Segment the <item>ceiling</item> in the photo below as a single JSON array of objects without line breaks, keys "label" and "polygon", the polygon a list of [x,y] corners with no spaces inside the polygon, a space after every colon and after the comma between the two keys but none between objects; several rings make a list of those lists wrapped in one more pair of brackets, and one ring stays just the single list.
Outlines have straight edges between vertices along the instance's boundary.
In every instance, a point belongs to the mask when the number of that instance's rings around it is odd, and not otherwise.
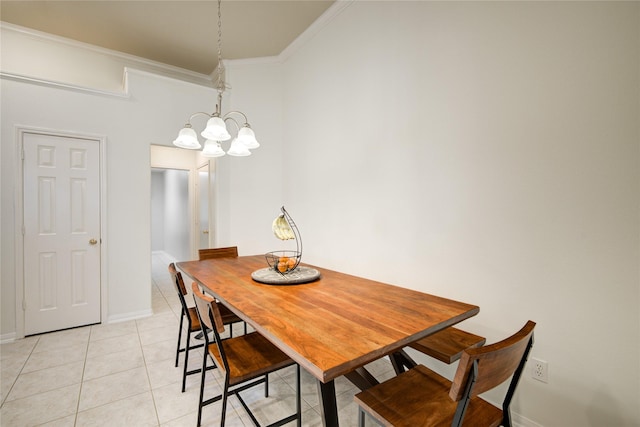
[{"label": "ceiling", "polygon": [[[204,74],[212,74],[217,64],[217,2],[213,0],[107,0],[61,1],[1,0],[0,5],[0,19],[6,22],[136,56]],[[278,55],[333,4],[334,0],[224,0],[221,7],[222,19],[222,55],[224,59],[242,59]]]}]

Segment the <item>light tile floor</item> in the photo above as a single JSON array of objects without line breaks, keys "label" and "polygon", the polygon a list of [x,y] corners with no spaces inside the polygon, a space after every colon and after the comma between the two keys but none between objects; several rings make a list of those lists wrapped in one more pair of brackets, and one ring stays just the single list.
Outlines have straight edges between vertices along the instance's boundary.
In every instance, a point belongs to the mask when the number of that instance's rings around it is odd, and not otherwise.
[{"label": "light tile floor", "polygon": [[[152,299],[154,315],[144,319],[112,324],[90,326],[29,337],[0,346],[1,388],[0,424],[4,427],[49,426],[131,426],[194,427],[196,422],[200,375],[189,375],[185,393],[181,393],[181,367],[174,367],[180,305],[166,267],[172,260],[163,254],[154,254],[152,269]],[[295,410],[295,368],[288,368],[270,376],[270,397],[265,398],[261,386],[244,392],[243,396],[261,423],[272,422]],[[303,427],[321,426],[316,379],[302,370]],[[353,396],[357,389],[346,379],[340,378],[335,381],[341,427],[357,426],[357,407],[353,402]],[[236,398],[231,397],[225,425],[232,427],[253,425]],[[381,381],[393,377],[393,370],[387,358],[366,366]],[[203,409],[203,426],[219,426],[221,405],[217,402]],[[205,397],[220,393],[221,379],[216,369],[208,372]],[[202,361],[202,352],[190,351],[189,367],[198,367]]]}]

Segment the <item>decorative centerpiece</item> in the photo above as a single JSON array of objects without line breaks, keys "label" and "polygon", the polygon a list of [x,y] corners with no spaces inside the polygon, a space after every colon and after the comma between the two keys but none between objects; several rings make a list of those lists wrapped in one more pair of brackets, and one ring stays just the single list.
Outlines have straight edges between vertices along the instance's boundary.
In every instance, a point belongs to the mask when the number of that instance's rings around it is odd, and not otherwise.
[{"label": "decorative centerpiece", "polygon": [[302,246],[301,237],[298,228],[293,220],[283,206],[281,209],[282,214],[275,218],[272,224],[272,230],[275,236],[282,241],[291,240],[296,240],[296,250],[284,250],[268,252],[265,256],[270,267],[281,274],[287,274],[295,270],[298,266],[300,262],[302,254]]},{"label": "decorative centerpiece", "polygon": [[268,284],[299,284],[312,282],[320,277],[320,273],[314,268],[299,265],[302,257],[302,243],[300,233],[295,223],[284,207],[281,207],[281,213],[272,223],[272,230],[275,236],[281,241],[292,240],[296,241],[296,250],[279,250],[266,253],[265,257],[269,267],[254,271],[251,277],[258,282]]}]

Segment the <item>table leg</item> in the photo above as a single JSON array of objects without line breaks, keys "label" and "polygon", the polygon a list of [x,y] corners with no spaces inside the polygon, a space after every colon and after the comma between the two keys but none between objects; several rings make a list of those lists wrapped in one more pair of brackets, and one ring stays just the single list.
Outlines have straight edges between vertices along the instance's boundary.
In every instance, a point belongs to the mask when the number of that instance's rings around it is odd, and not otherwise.
[{"label": "table leg", "polygon": [[410,369],[418,365],[403,349],[397,352],[390,355],[390,359],[396,373],[398,375],[405,371],[405,368]]},{"label": "table leg", "polygon": [[363,391],[376,385],[379,383],[376,378],[363,367],[360,367],[346,374],[344,376],[361,390]]},{"label": "table leg", "polygon": [[333,380],[324,383],[318,380],[318,384],[319,396],[321,401],[322,417],[323,425],[326,427],[339,427],[338,419],[338,415],[335,390],[335,385]]}]

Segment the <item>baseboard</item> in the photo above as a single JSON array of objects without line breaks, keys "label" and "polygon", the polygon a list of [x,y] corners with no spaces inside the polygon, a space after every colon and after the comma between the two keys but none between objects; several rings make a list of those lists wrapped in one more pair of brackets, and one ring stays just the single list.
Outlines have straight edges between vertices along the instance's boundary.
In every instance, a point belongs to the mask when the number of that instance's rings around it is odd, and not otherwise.
[{"label": "baseboard", "polygon": [[[136,311],[136,312],[120,314],[113,316],[109,316],[106,323],[114,323],[125,322],[129,320],[143,319],[143,318],[152,316],[154,311],[150,309],[148,310]],[[9,333],[0,335],[0,344],[8,344],[16,341],[16,332],[9,332]]]},{"label": "baseboard", "polygon": [[163,250],[159,250],[155,251],[152,251],[152,256],[158,256],[163,258],[167,264],[167,265],[172,262],[177,262],[178,260],[173,256]]},{"label": "baseboard", "polygon": [[127,321],[140,319],[152,316],[154,312],[150,309],[144,310],[136,312],[132,312],[109,316],[106,322],[110,324],[113,323],[118,323]]},{"label": "baseboard", "polygon": [[13,332],[9,333],[0,335],[0,344],[4,344],[13,342],[16,340],[16,336],[15,332]]},{"label": "baseboard", "polygon": [[[110,316],[108,317],[107,322],[108,324],[115,323],[123,322],[133,320],[149,317],[153,315],[153,311],[151,309],[133,312]],[[4,344],[9,343],[16,341],[16,335],[15,331],[10,333],[0,335],[0,344]]]},{"label": "baseboard", "polygon": [[543,426],[527,418],[512,411],[511,412],[511,416],[513,424],[514,427],[543,427]]}]

